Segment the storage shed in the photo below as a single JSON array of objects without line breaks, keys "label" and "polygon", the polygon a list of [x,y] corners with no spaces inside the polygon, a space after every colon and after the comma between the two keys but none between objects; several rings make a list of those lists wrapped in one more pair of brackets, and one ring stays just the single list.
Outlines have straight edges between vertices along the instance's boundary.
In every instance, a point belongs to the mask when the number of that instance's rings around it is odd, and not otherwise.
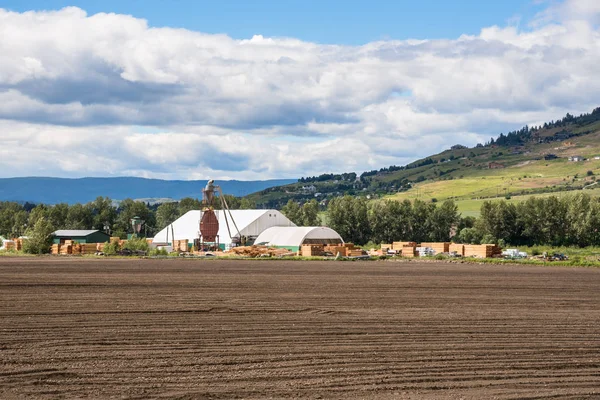
[{"label": "storage shed", "polygon": [[330,228],[326,227],[272,227],[261,233],[255,241],[255,244],[263,244],[275,247],[286,248],[292,251],[298,251],[302,245],[312,244],[335,245],[342,245],[344,242],[342,238],[337,232]]},{"label": "storage shed", "polygon": [[[248,244],[252,244],[257,237],[264,231],[269,228],[277,226],[288,227],[295,227],[295,224],[279,211],[275,210],[231,210],[231,215],[242,236],[246,237]],[[193,210],[188,212],[168,226],[156,234],[153,239],[153,244],[172,244],[174,240],[188,240],[189,244],[193,244],[195,239],[200,239],[199,226],[202,215],[202,211],[198,210]],[[227,248],[234,242],[239,241],[239,236],[236,229],[231,220],[229,213],[226,214],[227,222],[225,219],[225,212],[221,210],[214,210],[219,222],[219,242],[222,248]],[[229,223],[229,228],[228,230],[227,223]]]},{"label": "storage shed", "polygon": [[53,244],[64,244],[68,240],[72,240],[73,242],[82,244],[85,243],[104,243],[110,241],[110,236],[104,232],[97,230],[58,230],[53,233],[54,238],[53,239]]}]

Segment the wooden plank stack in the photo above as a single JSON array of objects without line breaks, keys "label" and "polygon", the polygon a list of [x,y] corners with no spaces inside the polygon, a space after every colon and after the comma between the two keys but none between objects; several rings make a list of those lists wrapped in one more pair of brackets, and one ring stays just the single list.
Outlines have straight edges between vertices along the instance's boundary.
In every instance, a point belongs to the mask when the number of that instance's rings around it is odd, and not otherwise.
[{"label": "wooden plank stack", "polygon": [[95,254],[97,251],[98,244],[94,243],[87,243],[85,244],[80,244],[80,253],[85,255],[86,254]]},{"label": "wooden plank stack", "polygon": [[68,255],[72,254],[73,250],[73,248],[72,244],[63,244],[59,246],[59,254],[62,255]]},{"label": "wooden plank stack", "polygon": [[189,250],[189,246],[188,248],[189,243],[188,239],[184,239],[186,240],[173,240],[173,249],[174,251],[183,252],[188,252]]},{"label": "wooden plank stack", "polygon": [[357,248],[353,248],[348,251],[347,254],[348,257],[359,257],[365,255],[367,255],[367,252],[361,249]]},{"label": "wooden plank stack", "polygon": [[416,256],[417,255],[416,250],[417,245],[409,244],[411,245],[406,245],[402,246],[402,253],[401,253],[403,257],[409,257],[411,258]]},{"label": "wooden plank stack", "polygon": [[335,257],[339,252],[341,256],[347,256],[347,247],[343,246],[327,245],[326,245],[324,249],[325,252],[328,252],[334,255]]},{"label": "wooden plank stack", "polygon": [[394,250],[402,250],[404,246],[412,246],[416,247],[418,243],[414,242],[403,242],[399,241],[401,242],[393,242],[391,248]]},{"label": "wooden plank stack", "polygon": [[53,244],[51,247],[51,254],[54,255],[58,255],[60,250],[60,245],[58,244]]},{"label": "wooden plank stack", "polygon": [[306,245],[302,245],[301,248],[301,254],[303,257],[322,256],[324,255],[325,247],[324,245],[314,244],[310,244]]},{"label": "wooden plank stack", "polygon": [[492,244],[473,245],[469,245],[465,244],[464,247],[464,256],[467,257],[486,258],[490,258],[494,256],[494,255],[498,253],[498,249],[496,245]]},{"label": "wooden plank stack", "polygon": [[283,248],[272,248],[265,246],[260,246],[255,245],[251,246],[244,246],[234,247],[224,254],[229,255],[234,255],[254,258],[264,256],[287,256],[296,254],[291,252],[287,249]]},{"label": "wooden plank stack", "polygon": [[381,246],[381,250],[383,253],[387,253],[387,251],[393,249],[393,244],[383,244],[382,242]]},{"label": "wooden plank stack", "polygon": [[18,238],[14,240],[15,248],[16,251],[22,251],[23,249],[23,240],[22,238]]},{"label": "wooden plank stack", "polygon": [[449,252],[452,253],[456,253],[457,255],[464,256],[464,246],[463,244],[459,244],[451,243],[449,247]]}]

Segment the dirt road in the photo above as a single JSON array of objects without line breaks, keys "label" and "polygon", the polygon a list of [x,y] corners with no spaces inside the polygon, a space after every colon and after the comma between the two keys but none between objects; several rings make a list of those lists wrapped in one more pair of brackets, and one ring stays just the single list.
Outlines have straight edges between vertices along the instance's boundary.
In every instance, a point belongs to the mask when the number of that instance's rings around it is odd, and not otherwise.
[{"label": "dirt road", "polygon": [[0,398],[284,398],[485,399],[600,398],[600,269],[431,263],[159,260],[124,260],[0,257]]}]

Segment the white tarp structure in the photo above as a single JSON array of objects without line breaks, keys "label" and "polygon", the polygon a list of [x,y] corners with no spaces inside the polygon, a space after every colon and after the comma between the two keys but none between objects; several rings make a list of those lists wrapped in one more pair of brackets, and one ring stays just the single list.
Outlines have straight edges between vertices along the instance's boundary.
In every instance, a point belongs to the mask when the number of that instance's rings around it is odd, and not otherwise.
[{"label": "white tarp structure", "polygon": [[[242,235],[249,239],[254,239],[267,229],[275,226],[292,227],[296,225],[277,210],[231,210],[231,215]],[[172,243],[173,240],[187,240],[191,243],[200,236],[199,230],[199,226],[202,215],[202,211],[198,210],[193,210],[188,212],[156,234],[153,239],[153,243]],[[225,244],[230,244],[233,238],[239,236],[228,212],[220,210],[214,210],[219,222],[219,242]],[[225,213],[227,213],[227,220],[229,224],[230,236],[225,219]]]},{"label": "white tarp structure", "polygon": [[343,239],[337,232],[330,228],[326,227],[278,227],[270,228],[262,232],[255,241],[255,244],[266,244],[272,246],[292,248],[297,249],[303,244],[329,244],[344,243]]}]

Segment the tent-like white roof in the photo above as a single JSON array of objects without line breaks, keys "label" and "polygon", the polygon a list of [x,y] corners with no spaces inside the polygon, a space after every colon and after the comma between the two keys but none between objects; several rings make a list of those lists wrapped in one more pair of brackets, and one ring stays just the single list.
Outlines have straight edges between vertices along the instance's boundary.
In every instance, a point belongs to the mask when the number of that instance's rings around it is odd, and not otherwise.
[{"label": "tent-like white roof", "polygon": [[304,241],[308,239],[325,240],[336,240],[343,244],[344,242],[340,235],[332,229],[327,227],[272,227],[261,233],[255,241],[255,244],[260,244],[264,243],[275,246],[301,246]]},{"label": "tent-like white roof", "polygon": [[[277,210],[231,210],[231,215],[242,236],[251,237],[257,237],[265,230],[274,226],[280,226],[293,227],[296,225]],[[193,210],[188,212],[156,234],[153,240],[156,243],[163,243],[172,242],[173,239],[172,230],[174,235],[175,240],[186,240],[192,241],[199,238],[199,226],[202,215],[202,211],[198,210]],[[231,237],[227,228],[225,217],[225,211],[219,210],[214,210],[219,222],[219,241],[222,243],[230,243],[233,237],[237,237],[238,233],[230,218],[229,213],[227,215]]]}]

